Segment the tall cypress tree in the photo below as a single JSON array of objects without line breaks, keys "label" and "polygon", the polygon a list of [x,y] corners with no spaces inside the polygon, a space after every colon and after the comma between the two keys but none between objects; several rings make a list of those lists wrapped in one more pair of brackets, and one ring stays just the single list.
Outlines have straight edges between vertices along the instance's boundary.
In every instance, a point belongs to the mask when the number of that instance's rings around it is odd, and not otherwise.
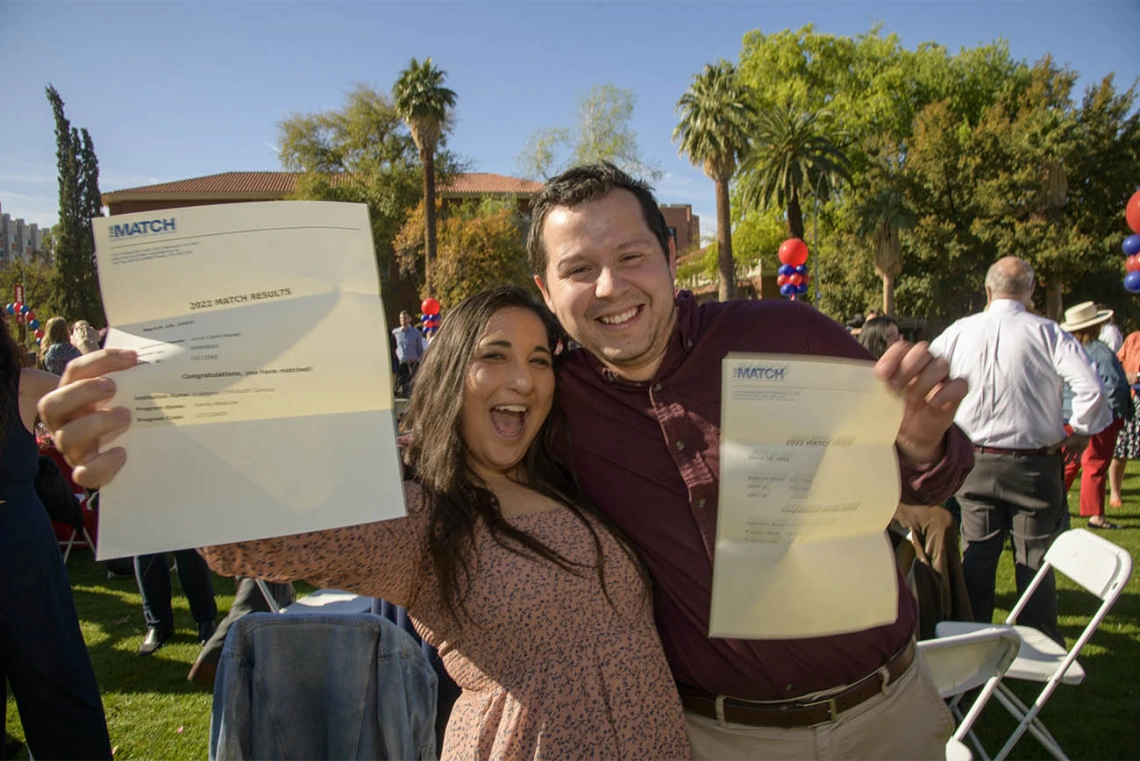
[{"label": "tall cypress tree", "polygon": [[55,239],[56,274],[61,305],[68,320],[86,319],[97,327],[106,324],[98,283],[90,217],[101,215],[101,201],[98,186],[98,164],[89,134],[72,127],[64,112],[64,102],[53,86],[48,85],[45,90],[55,118],[59,193],[59,217],[58,234]]},{"label": "tall cypress tree", "polygon": [[84,127],[81,131],[82,143],[79,155],[79,163],[82,171],[81,180],[81,212],[80,221],[84,228],[82,262],[82,288],[80,292],[84,302],[80,308],[79,316],[90,315],[87,319],[94,325],[101,328],[106,322],[97,273],[97,264],[91,220],[103,215],[101,195],[99,187],[99,166],[91,137]]}]

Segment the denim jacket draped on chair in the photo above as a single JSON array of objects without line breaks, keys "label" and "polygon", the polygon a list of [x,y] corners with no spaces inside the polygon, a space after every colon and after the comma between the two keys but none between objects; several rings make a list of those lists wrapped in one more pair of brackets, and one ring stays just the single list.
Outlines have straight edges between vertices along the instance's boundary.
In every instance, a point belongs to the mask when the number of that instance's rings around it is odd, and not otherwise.
[{"label": "denim jacket draped on chair", "polygon": [[434,726],[438,678],[416,642],[395,624],[375,615],[279,615],[257,612],[239,620],[228,635],[216,676],[208,758],[212,760],[263,758],[290,759],[432,759],[437,757]]}]

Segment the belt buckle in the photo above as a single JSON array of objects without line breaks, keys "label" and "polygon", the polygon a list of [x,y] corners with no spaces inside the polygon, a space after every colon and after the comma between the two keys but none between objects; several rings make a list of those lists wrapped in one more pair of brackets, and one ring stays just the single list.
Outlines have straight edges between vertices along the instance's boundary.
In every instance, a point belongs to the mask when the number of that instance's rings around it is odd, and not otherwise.
[{"label": "belt buckle", "polygon": [[832,697],[808,703],[801,704],[803,707],[808,708],[827,704],[829,715],[828,721],[833,722],[837,721],[839,713],[837,706],[836,697]]}]

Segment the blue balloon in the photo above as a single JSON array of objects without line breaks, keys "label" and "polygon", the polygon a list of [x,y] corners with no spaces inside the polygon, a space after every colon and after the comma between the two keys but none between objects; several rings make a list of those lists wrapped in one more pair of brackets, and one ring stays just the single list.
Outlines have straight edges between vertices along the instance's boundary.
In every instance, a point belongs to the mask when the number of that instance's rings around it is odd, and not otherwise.
[{"label": "blue balloon", "polygon": [[809,289],[807,283],[801,283],[797,288],[797,294],[802,295],[806,294]]},{"label": "blue balloon", "polygon": [[40,322],[38,319],[34,319],[29,322],[29,327],[34,330],[40,328]]},{"label": "blue balloon", "polygon": [[1124,286],[1126,290],[1132,293],[1140,293],[1140,271],[1128,273],[1124,280]]},{"label": "blue balloon", "polygon": [[1140,234],[1135,234],[1127,237],[1123,242],[1122,249],[1127,256],[1132,256],[1140,253]]},{"label": "blue balloon", "polygon": [[794,269],[796,273],[804,276],[808,275],[808,268],[806,264],[802,264],[795,267]]},{"label": "blue balloon", "polygon": [[790,265],[782,264],[778,270],[778,274],[788,276],[795,273],[796,268]]},{"label": "blue balloon", "polygon": [[780,287],[780,291],[781,295],[785,297],[789,297],[798,292],[796,286],[790,284],[786,284]]},{"label": "blue balloon", "polygon": [[5,309],[8,314],[14,314],[14,304],[10,303],[6,305]]},{"label": "blue balloon", "polygon": [[21,306],[21,311],[20,309],[21,314],[26,314],[30,311],[31,311],[29,307],[25,304]]}]

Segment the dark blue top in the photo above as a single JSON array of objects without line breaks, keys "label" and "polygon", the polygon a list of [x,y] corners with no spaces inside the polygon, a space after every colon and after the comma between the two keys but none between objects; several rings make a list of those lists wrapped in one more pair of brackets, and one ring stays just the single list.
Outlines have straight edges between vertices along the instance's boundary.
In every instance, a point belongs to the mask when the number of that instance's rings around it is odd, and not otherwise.
[{"label": "dark blue top", "polygon": [[0,548],[9,546],[16,542],[30,538],[43,529],[48,520],[46,512],[35,491],[34,481],[38,468],[38,450],[34,436],[23,425],[19,413],[18,377],[11,385],[9,399],[5,405],[3,420],[3,429],[0,433]]},{"label": "dark blue top", "polygon": [[[1083,346],[1097,372],[1103,386],[1106,401],[1109,405],[1114,419],[1121,418],[1129,420],[1133,417],[1133,409],[1131,401],[1131,389],[1125,372],[1118,358],[1107,345],[1098,340],[1093,340]],[[1064,420],[1068,420],[1071,414],[1072,391],[1066,383],[1063,394],[1063,402]]]}]

